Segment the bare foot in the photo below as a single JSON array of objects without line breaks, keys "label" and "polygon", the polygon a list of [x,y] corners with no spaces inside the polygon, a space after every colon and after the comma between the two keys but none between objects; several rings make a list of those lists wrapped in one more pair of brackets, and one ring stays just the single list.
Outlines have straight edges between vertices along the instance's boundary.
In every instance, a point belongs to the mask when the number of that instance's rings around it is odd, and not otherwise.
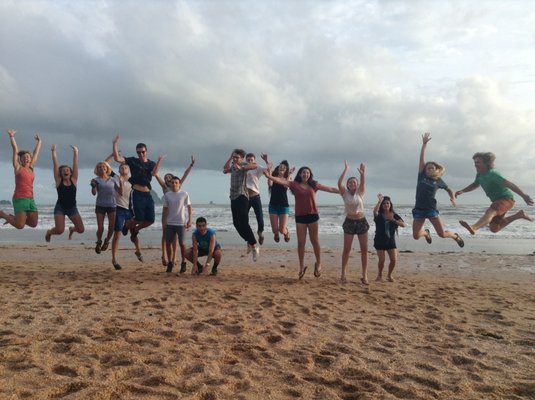
[{"label": "bare foot", "polygon": [[346,284],[348,281],[346,277],[347,276],[342,276],[340,279],[340,283],[342,284]]},{"label": "bare foot", "polygon": [[387,279],[388,282],[394,282],[394,280],[392,276],[388,276]]},{"label": "bare foot", "polygon": [[360,281],[362,284],[367,286],[368,284],[369,286],[369,283],[367,279],[363,278],[361,278]]},{"label": "bare foot", "polygon": [[68,240],[72,240],[73,235],[75,231],[75,228],[73,227],[69,227],[69,231]]},{"label": "bare foot", "polygon": [[51,234],[50,230],[47,230],[45,237],[45,241],[48,242],[50,242],[52,234],[51,236]]},{"label": "bare foot", "polygon": [[322,269],[321,264],[315,263],[314,270],[314,276],[318,278],[321,276],[321,271]]},{"label": "bare foot", "polygon": [[377,276],[375,280],[376,282],[380,282],[384,280],[383,279],[382,276]]},{"label": "bare foot", "polygon": [[298,276],[300,281],[303,278],[307,269],[307,266],[306,266],[301,270],[300,269],[299,274]]},{"label": "bare foot", "polygon": [[524,210],[520,210],[519,213],[520,218],[527,220],[531,222],[533,222],[533,218],[527,214]]},{"label": "bare foot", "polygon": [[475,231],[470,224],[469,225],[466,221],[460,220],[459,222],[464,228],[468,230],[471,235],[475,235]]}]

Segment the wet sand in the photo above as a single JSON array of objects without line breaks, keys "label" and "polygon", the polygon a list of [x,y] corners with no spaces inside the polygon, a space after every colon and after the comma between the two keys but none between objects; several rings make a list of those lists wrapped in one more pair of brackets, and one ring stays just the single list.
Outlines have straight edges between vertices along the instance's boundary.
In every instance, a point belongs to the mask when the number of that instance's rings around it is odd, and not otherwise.
[{"label": "wet sand", "polygon": [[312,254],[307,252],[308,270],[303,281],[298,282],[295,249],[263,248],[259,262],[253,263],[242,247],[226,248],[218,277],[202,277],[186,275],[166,274],[159,262],[159,249],[144,249],[145,263],[139,263],[128,243],[120,250],[121,272],[112,269],[109,251],[97,256],[87,245],[64,246],[50,245],[0,245],[0,398],[132,399],[289,399],[535,399],[535,319],[534,272],[535,256],[448,253],[401,253],[395,283],[374,283],[377,256],[370,254],[370,286],[359,285],[359,254],[351,255],[349,284],[339,284],[340,256],[338,249],[323,252],[323,276],[314,279]]}]

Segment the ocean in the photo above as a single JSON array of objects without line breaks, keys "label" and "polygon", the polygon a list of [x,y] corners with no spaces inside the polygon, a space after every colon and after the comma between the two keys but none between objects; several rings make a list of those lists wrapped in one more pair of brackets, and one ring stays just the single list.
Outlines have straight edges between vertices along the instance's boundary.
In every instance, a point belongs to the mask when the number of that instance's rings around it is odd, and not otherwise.
[{"label": "ocean", "polygon": [[[485,252],[491,254],[532,254],[535,250],[535,225],[525,220],[516,221],[497,234],[492,233],[487,229],[480,230],[473,238],[457,223],[461,219],[474,222],[483,214],[488,205],[464,205],[456,207],[441,207],[440,212],[446,229],[457,232],[464,238],[466,245],[462,250],[451,240],[439,239],[431,225],[426,223],[433,235],[433,244],[429,245],[422,239],[418,241],[413,240],[410,225],[412,221],[412,205],[399,205],[394,208],[409,226],[399,229],[398,248],[402,251],[458,251]],[[202,205],[193,205],[193,219],[203,215],[208,221],[209,226],[217,231],[219,240],[224,245],[237,245],[244,244],[232,225],[230,205],[224,204],[206,204]],[[0,226],[0,243],[26,243],[31,242],[44,243],[44,233],[54,225],[53,205],[39,205],[39,223],[37,228],[26,228],[20,231],[8,225]],[[344,205],[319,205],[320,221],[319,228],[322,247],[337,248],[342,247],[342,223],[344,219]],[[69,242],[66,235],[53,237],[52,244],[74,244],[78,243],[91,244],[95,241],[96,222],[93,205],[78,205],[86,230],[82,235],[75,235],[73,241]],[[156,223],[142,232],[141,236],[144,246],[158,246],[161,235],[161,217],[162,205],[156,207]],[[289,227],[293,240],[289,243],[275,243],[271,234],[267,205],[264,205],[264,214],[266,245],[295,248],[295,224],[291,213]],[[370,249],[373,250],[373,237],[375,228],[373,222],[373,205],[367,205],[364,210],[370,225]],[[250,218],[251,225],[256,233],[256,220],[251,209]],[[68,219],[65,226],[70,226]]]}]

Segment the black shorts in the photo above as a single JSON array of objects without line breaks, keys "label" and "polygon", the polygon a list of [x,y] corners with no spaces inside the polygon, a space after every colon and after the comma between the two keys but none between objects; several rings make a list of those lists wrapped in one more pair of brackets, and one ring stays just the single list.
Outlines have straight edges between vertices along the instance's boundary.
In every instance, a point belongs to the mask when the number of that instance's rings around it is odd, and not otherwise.
[{"label": "black shorts", "polygon": [[116,207],[108,207],[98,206],[98,204],[95,208],[95,213],[98,214],[108,214],[116,212]]},{"label": "black shorts", "polygon": [[308,224],[316,222],[319,220],[319,215],[317,214],[305,214],[307,215],[297,216],[296,214],[295,219],[296,223],[304,224]]}]

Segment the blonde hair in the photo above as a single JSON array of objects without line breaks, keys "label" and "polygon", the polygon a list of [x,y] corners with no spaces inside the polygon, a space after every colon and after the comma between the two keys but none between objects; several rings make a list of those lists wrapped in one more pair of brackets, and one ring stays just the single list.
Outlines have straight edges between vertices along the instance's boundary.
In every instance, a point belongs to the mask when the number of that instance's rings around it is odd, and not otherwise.
[{"label": "blonde hair", "polygon": [[473,155],[472,159],[474,160],[477,158],[481,158],[483,162],[486,166],[489,170],[490,169],[494,168],[494,162],[496,158],[495,154],[491,152],[478,152]]},{"label": "blonde hair", "polygon": [[104,165],[106,168],[106,175],[111,175],[112,171],[112,169],[110,165],[105,161],[102,161],[97,163],[94,170],[94,174],[98,176],[98,172],[97,170],[99,166],[100,165]]},{"label": "blonde hair", "polygon": [[433,161],[428,161],[430,162],[426,162],[424,167],[424,171],[426,170],[427,166],[431,164],[435,166],[435,170],[433,174],[431,175],[427,175],[427,171],[426,174],[429,178],[436,179],[440,178],[445,172],[445,167],[438,163]]}]

